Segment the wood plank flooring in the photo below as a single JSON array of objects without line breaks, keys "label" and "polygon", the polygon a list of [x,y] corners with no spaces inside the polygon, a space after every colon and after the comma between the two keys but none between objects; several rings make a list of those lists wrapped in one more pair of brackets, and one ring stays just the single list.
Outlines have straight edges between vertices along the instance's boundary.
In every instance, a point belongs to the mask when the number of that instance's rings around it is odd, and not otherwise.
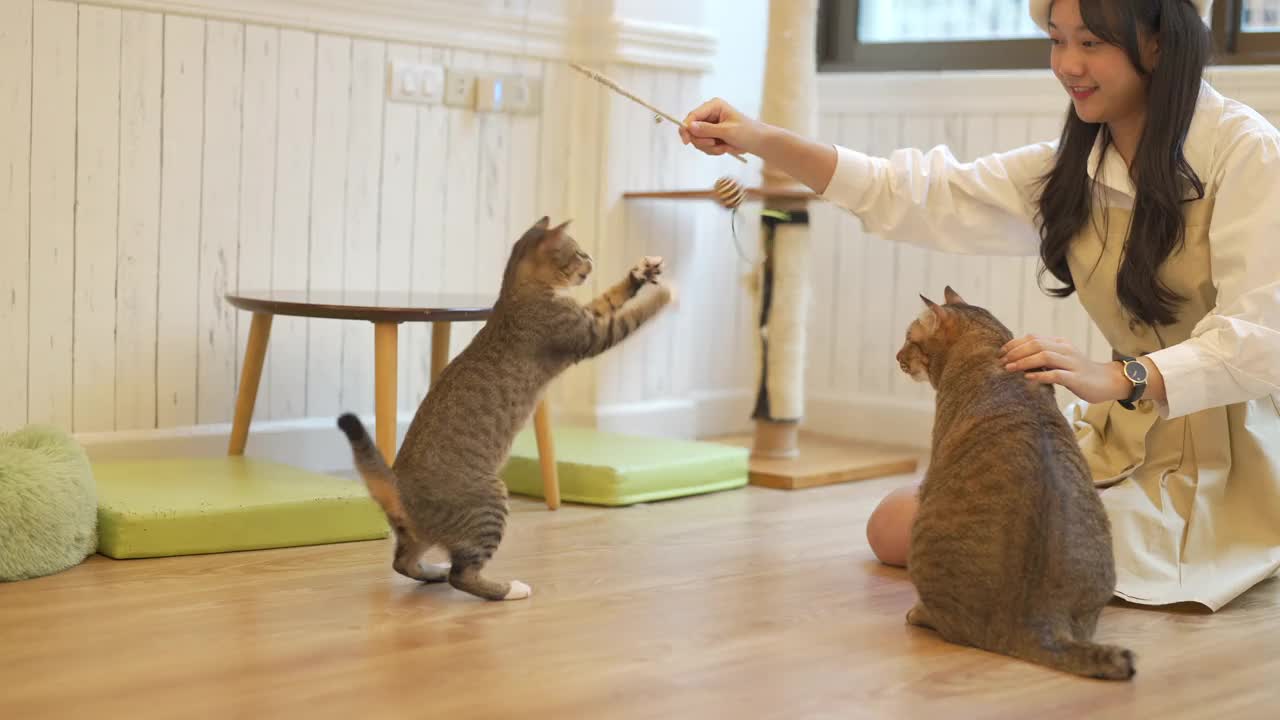
[{"label": "wood plank flooring", "polygon": [[942,718],[1271,718],[1280,711],[1280,581],[1270,579],[1220,613],[1114,606],[1103,615],[1099,638],[1130,646],[1139,656],[1139,674],[1133,683],[1113,684],[1076,678],[945,642],[902,621],[915,596],[903,572],[877,565],[864,542],[864,522],[879,496],[909,479],[900,477],[790,492],[756,488],[622,509],[569,506],[550,513],[534,500],[515,499],[511,528],[490,573],[532,584],[534,595],[526,602],[486,603],[442,585],[420,586],[391,572],[387,541],[170,559],[115,561],[99,557],[55,576],[0,587],[0,718]]}]

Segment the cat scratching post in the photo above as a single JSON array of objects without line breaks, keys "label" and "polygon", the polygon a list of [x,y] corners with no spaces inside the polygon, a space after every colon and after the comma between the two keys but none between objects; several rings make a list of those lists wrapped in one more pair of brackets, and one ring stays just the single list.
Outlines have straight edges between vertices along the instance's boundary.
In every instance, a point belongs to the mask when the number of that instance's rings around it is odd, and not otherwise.
[{"label": "cat scratching post", "polygon": [[[759,332],[756,345],[757,401],[752,415],[755,422],[754,456],[785,459],[799,455],[799,425],[804,413],[804,378],[809,266],[809,240],[807,202],[772,193],[801,188],[795,180],[779,169],[768,164],[763,168],[762,257],[756,304]],[[811,137],[816,133],[816,19],[819,0],[771,0],[761,117],[761,121]]]}]

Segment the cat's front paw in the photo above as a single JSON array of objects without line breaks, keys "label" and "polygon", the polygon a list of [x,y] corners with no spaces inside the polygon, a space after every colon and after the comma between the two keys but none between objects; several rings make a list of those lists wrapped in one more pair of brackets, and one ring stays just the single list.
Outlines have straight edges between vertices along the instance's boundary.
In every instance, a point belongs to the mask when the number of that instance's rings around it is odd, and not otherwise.
[{"label": "cat's front paw", "polygon": [[653,282],[641,285],[638,289],[636,297],[643,302],[661,307],[675,302],[677,294],[675,287],[668,282]]},{"label": "cat's front paw", "polygon": [[666,303],[672,305],[677,304],[678,298],[678,292],[675,285],[668,283],[659,283],[657,286],[661,288]]},{"label": "cat's front paw", "polygon": [[638,283],[652,283],[656,282],[662,271],[663,259],[661,256],[646,256],[630,270],[631,278]]}]

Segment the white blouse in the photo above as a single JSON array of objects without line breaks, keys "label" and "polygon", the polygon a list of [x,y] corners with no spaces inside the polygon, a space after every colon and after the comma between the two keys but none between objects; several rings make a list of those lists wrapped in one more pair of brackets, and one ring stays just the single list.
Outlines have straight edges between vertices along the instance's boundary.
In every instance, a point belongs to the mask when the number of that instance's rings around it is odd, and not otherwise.
[{"label": "white blouse", "polygon": [[[1189,340],[1148,355],[1164,376],[1168,401],[1157,408],[1166,419],[1280,393],[1280,132],[1251,108],[1223,96],[1204,83],[1185,147],[1186,159],[1205,184],[1207,196],[1216,197],[1209,232],[1213,284],[1217,291],[1217,306],[1196,325]],[[1057,141],[1035,144],[961,163],[943,145],[928,151],[901,149],[882,159],[836,145],[838,164],[823,197],[859,216],[865,229],[887,239],[909,242],[945,252],[985,255],[1038,255],[1040,241],[1035,217],[1038,181],[1052,167]],[[1131,208],[1136,194],[1122,157],[1108,151],[1099,181],[1110,207]],[[1089,161],[1089,176],[1097,176],[1099,149],[1096,145]]]}]

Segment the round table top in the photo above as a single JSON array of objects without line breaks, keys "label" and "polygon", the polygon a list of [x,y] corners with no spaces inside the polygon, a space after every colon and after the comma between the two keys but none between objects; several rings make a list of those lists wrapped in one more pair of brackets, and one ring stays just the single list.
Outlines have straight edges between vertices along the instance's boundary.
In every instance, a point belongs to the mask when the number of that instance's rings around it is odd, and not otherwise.
[{"label": "round table top", "polygon": [[320,318],[366,320],[372,322],[406,322],[467,321],[486,320],[491,313],[496,296],[428,293],[402,291],[272,290],[268,291],[243,291],[227,294],[226,299],[233,306],[243,310],[270,314]]}]

